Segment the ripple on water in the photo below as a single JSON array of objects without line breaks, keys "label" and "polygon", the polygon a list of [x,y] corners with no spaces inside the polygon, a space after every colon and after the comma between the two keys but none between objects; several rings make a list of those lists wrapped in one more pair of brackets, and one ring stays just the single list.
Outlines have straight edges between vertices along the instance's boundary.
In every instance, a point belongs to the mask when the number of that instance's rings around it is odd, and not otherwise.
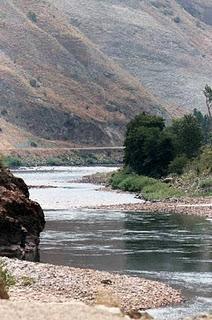
[{"label": "ripple on water", "polygon": [[[211,297],[212,269],[212,220],[189,216],[165,214],[130,213],[102,211],[79,209],[80,206],[125,203],[140,201],[128,194],[97,191],[98,186],[75,183],[83,175],[107,169],[70,168],[42,169],[35,172],[33,170],[28,173],[23,172],[19,173],[29,184],[38,185],[58,186],[57,188],[37,189],[31,189],[32,198],[39,201],[46,210],[45,213],[47,222],[45,231],[41,237],[41,260],[45,262],[82,267],[88,267],[102,270],[126,273],[133,275],[144,276],[151,279],[161,280],[182,289],[188,299],[186,303],[181,306],[149,310],[158,320],[175,320],[204,311],[210,311],[212,303]],[[76,181],[70,185],[72,180]]]}]

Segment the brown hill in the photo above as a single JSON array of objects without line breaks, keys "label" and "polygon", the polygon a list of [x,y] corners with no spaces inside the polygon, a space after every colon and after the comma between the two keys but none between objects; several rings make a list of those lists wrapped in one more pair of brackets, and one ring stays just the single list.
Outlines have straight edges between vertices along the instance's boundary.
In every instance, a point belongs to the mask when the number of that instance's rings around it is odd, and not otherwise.
[{"label": "brown hill", "polygon": [[122,142],[125,125],[136,113],[143,111],[162,115],[168,119],[171,115],[163,109],[159,101],[149,94],[135,78],[124,71],[103,54],[94,44],[75,28],[71,26],[68,20],[61,12],[46,1],[30,0],[1,0],[0,5],[0,82],[1,146],[6,147],[10,146],[27,147],[34,144],[42,146],[60,145],[79,144],[102,145],[114,145]]},{"label": "brown hill", "polygon": [[168,103],[178,105],[190,110],[196,107],[205,110],[205,103],[202,91],[206,83],[212,84],[212,0],[206,0],[100,0],[54,0],[53,3],[67,14],[71,23],[75,25],[95,43],[107,55],[139,79],[142,84],[153,93]]}]

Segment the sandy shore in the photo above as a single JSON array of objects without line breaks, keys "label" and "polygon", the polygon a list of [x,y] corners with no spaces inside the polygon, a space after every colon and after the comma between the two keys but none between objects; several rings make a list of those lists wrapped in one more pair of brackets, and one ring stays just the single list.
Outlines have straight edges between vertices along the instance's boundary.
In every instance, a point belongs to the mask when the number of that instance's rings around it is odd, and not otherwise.
[{"label": "sandy shore", "polygon": [[89,305],[101,304],[111,307],[119,307],[122,311],[127,312],[134,310],[142,310],[179,303],[183,300],[180,292],[163,283],[144,279],[136,277],[132,277],[117,274],[86,269],[73,268],[64,266],[57,266],[46,264],[28,262],[15,259],[2,258],[6,265],[8,270],[14,275],[17,280],[16,284],[10,291],[11,301],[46,302],[56,303],[61,302],[66,303],[73,299],[79,301],[83,302]]}]

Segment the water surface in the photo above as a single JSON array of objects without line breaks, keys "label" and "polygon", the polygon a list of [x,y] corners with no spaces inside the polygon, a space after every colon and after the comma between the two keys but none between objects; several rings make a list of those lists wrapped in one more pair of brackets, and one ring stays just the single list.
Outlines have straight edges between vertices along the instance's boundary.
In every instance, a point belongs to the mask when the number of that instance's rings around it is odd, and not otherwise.
[{"label": "water surface", "polygon": [[[100,186],[79,183],[78,181],[83,175],[99,171],[108,171],[112,168],[41,168],[36,171],[25,171],[17,173],[29,184],[38,187],[30,189],[31,197],[40,202],[44,208],[47,222],[45,231],[41,234],[41,261],[56,264],[75,266],[116,272],[165,281],[173,286],[182,290],[187,300],[185,304],[173,307],[150,310],[151,314],[162,320],[169,319],[179,319],[183,317],[212,309],[212,220],[184,215],[139,213],[85,209],[86,206],[105,204],[132,203],[140,201],[129,194],[106,192],[99,190]],[[39,184],[48,187],[39,189]]]}]

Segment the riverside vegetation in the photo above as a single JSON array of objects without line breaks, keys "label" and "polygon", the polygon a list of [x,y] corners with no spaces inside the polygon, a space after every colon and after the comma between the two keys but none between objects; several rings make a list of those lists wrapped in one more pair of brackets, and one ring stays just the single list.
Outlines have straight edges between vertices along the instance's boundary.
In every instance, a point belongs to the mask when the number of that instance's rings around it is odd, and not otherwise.
[{"label": "riverside vegetation", "polygon": [[9,299],[8,291],[9,287],[10,287],[16,284],[15,278],[7,269],[4,263],[0,260],[0,299]]},{"label": "riverside vegetation", "polygon": [[[208,103],[208,108],[209,114],[204,116],[201,112],[195,109],[193,113],[174,120],[171,125],[166,127],[164,121],[161,117],[142,114],[138,115],[128,125],[125,140],[124,168],[113,174],[110,178],[110,183],[112,188],[141,193],[143,198],[147,200],[161,200],[175,197],[190,196],[208,196],[212,195],[212,120],[210,110],[210,104]],[[208,101],[212,102],[212,91],[210,87],[206,85],[206,89],[211,95],[206,97]]]}]

